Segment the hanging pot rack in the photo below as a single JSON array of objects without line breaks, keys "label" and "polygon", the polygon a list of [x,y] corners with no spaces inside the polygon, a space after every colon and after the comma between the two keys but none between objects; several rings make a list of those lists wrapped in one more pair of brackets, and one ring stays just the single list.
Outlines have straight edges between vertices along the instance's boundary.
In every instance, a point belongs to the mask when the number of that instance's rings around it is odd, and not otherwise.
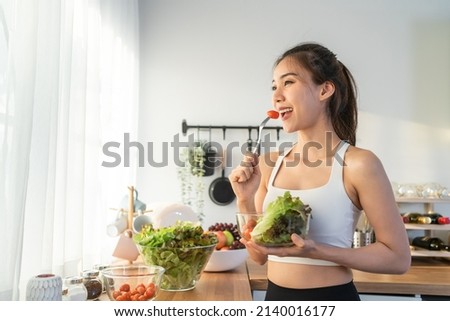
[{"label": "hanging pot rack", "polygon": [[[254,130],[258,133],[259,127],[260,126],[234,126],[222,125],[224,126],[216,125],[188,125],[185,119],[182,122],[182,132],[184,136],[187,134],[188,130],[193,129],[198,129],[196,130],[205,129],[210,130],[217,129],[221,129],[223,132],[223,139],[227,138],[226,137],[226,130],[242,130],[246,129],[250,132]],[[283,128],[279,126],[267,126],[263,128],[265,129],[263,130],[276,130],[277,134],[277,140],[279,140],[280,134],[280,130],[284,129]]]}]

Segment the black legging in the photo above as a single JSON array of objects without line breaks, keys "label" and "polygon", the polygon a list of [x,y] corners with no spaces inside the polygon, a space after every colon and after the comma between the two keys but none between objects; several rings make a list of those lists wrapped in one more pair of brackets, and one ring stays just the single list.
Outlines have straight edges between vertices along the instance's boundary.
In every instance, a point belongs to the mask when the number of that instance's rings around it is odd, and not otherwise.
[{"label": "black legging", "polygon": [[295,289],[278,286],[269,280],[266,294],[265,301],[360,301],[359,295],[353,281],[346,284],[334,286],[305,289]]}]

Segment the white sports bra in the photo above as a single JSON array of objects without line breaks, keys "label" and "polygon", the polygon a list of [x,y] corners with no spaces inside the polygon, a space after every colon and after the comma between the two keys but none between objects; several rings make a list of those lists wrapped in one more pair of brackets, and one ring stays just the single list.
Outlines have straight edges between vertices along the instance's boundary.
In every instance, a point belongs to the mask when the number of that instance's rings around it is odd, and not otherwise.
[{"label": "white sports bra", "polygon": [[[343,181],[343,162],[345,153],[349,147],[348,143],[343,141],[338,148],[333,159],[331,173],[328,182],[324,185],[316,188],[301,190],[289,190],[291,195],[299,197],[303,202],[311,207],[312,211],[312,217],[307,238],[315,241],[315,242],[343,248],[350,248],[352,244],[354,231],[361,212],[352,202],[346,193]],[[270,176],[267,189],[268,189],[263,205],[264,211],[269,203],[279,196],[281,196],[288,190],[273,186],[273,182],[279,170],[285,156],[291,151],[292,146],[287,152],[279,156]],[[320,265],[337,266],[335,262],[297,257],[281,257],[269,255],[268,260],[277,262],[294,263],[313,265]]]}]

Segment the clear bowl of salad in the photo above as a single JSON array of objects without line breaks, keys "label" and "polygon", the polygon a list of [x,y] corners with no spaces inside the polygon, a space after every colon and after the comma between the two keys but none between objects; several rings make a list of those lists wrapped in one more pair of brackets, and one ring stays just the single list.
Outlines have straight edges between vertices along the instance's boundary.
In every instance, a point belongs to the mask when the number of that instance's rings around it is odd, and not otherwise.
[{"label": "clear bowl of salad", "polygon": [[311,217],[311,208],[302,202],[299,197],[293,197],[288,190],[283,196],[279,196],[267,206],[265,213],[237,213],[237,222],[239,231],[242,237],[247,240],[251,240],[260,245],[269,247],[284,246],[292,246],[291,234],[295,233],[303,237],[307,236],[309,229],[309,224]]},{"label": "clear bowl of salad", "polygon": [[193,289],[196,285],[210,258],[218,241],[216,235],[203,230],[201,226],[192,222],[184,221],[173,225],[156,229],[149,225],[133,237],[145,264],[150,265],[155,265],[163,267],[165,271],[160,284],[160,289],[168,291],[185,291]]}]

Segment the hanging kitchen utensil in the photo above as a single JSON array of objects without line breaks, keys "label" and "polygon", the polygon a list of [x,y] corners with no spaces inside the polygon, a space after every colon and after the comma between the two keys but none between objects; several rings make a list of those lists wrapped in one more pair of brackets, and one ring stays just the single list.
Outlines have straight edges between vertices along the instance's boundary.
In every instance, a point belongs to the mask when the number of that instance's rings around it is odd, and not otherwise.
[{"label": "hanging kitchen utensil", "polygon": [[133,236],[132,228],[134,213],[134,196],[135,190],[133,186],[128,187],[129,191],[129,195],[128,200],[129,201],[128,208],[128,216],[127,229],[120,236],[119,240],[113,253],[113,257],[121,258],[127,260],[131,263],[137,259],[139,255],[139,252],[132,238]]},{"label": "hanging kitchen utensil", "polygon": [[211,139],[211,127],[209,130],[209,141],[203,145],[204,157],[204,162],[203,166],[204,172],[203,176],[210,176],[214,174],[215,167],[216,149],[213,145]]},{"label": "hanging kitchen utensil", "polygon": [[112,255],[114,257],[115,257],[129,261],[131,263],[135,261],[136,261],[140,254],[132,238],[133,234],[131,230],[126,230],[125,232],[120,235],[117,245]]},{"label": "hanging kitchen utensil", "polygon": [[229,179],[225,175],[225,170],[226,166],[225,157],[226,152],[224,149],[222,160],[222,170],[221,177],[215,179],[212,182],[209,189],[209,195],[211,199],[214,203],[218,205],[223,206],[230,204],[235,199],[235,195],[230,183]]}]

